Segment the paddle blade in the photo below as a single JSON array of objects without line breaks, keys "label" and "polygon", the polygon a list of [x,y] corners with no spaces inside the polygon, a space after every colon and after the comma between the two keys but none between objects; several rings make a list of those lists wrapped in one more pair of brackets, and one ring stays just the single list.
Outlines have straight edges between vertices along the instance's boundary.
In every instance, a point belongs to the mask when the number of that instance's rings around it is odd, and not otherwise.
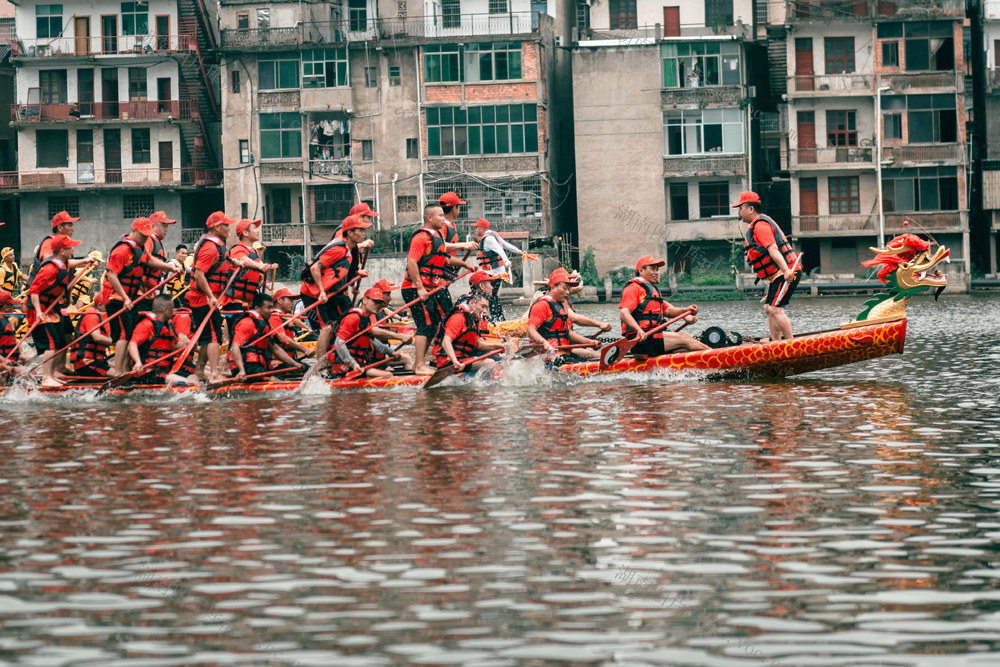
[{"label": "paddle blade", "polygon": [[422,387],[422,389],[427,389],[439,384],[456,372],[456,368],[452,365],[448,365],[448,366],[438,369],[428,380]]},{"label": "paddle blade", "polygon": [[625,356],[632,348],[637,343],[636,339],[622,339],[602,348],[600,352],[600,358],[599,369],[601,372],[605,371],[619,359]]}]

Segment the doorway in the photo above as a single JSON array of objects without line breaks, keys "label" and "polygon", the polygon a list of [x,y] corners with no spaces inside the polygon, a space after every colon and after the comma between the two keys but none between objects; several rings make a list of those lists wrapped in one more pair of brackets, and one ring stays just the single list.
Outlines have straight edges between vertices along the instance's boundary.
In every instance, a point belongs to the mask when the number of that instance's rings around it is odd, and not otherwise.
[{"label": "doorway", "polygon": [[102,54],[114,54],[118,53],[117,15],[104,15],[101,17],[102,37]]},{"label": "doorway", "polygon": [[101,72],[102,80],[102,101],[101,107],[102,113],[99,115],[104,118],[118,118],[119,113],[118,102],[119,98],[118,79],[118,68],[102,68]]},{"label": "doorway", "polygon": [[170,181],[174,180],[173,171],[173,159],[172,142],[167,141],[165,142],[159,142],[158,146],[159,160],[159,177],[161,181]]},{"label": "doorway", "polygon": [[158,103],[157,108],[158,113],[163,114],[170,114],[172,97],[171,92],[171,80],[168,76],[164,78],[157,78],[157,82],[156,86]]},{"label": "doorway", "polygon": [[155,18],[156,42],[156,50],[170,50],[169,15],[157,15]]},{"label": "doorway", "polygon": [[75,55],[89,55],[90,51],[90,16],[83,17],[77,16],[74,20],[75,48]]},{"label": "doorway", "polygon": [[105,183],[122,183],[121,162],[121,133],[120,129],[104,129],[105,177]]}]

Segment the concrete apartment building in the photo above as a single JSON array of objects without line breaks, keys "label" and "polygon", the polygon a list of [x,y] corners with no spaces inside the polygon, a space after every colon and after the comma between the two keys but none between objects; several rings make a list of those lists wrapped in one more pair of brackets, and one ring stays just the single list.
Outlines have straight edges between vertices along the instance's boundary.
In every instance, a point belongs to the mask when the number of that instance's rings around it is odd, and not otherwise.
[{"label": "concrete apartment building", "polygon": [[986,272],[997,275],[1000,250],[998,243],[998,233],[1000,229],[1000,0],[987,0],[977,5],[979,24],[974,34],[982,35],[980,46],[984,55],[982,71],[978,81],[983,93],[977,102],[983,110],[977,114],[977,125],[980,129],[981,140],[978,144],[978,165],[981,169],[982,207],[986,217],[986,242],[988,246],[988,263],[981,268]]},{"label": "concrete apartment building", "polygon": [[106,250],[134,217],[161,209],[190,225],[221,204],[221,178],[214,159],[217,116],[216,94],[208,78],[211,65],[203,55],[214,48],[212,20],[201,0],[150,0],[146,2],[97,1],[54,4],[28,0],[15,1],[17,38],[12,44],[11,59],[16,68],[16,102],[12,110],[12,124],[17,129],[18,169],[0,174],[0,190],[17,196],[20,209],[21,258],[27,259],[40,239],[49,232],[52,215],[62,209],[83,218],[74,235],[84,242],[82,248]]},{"label": "concrete apartment building", "polygon": [[809,2],[768,2],[766,21],[772,68],[782,67],[782,49],[786,73],[781,140],[782,164],[791,180],[791,228],[796,243],[805,251],[805,269],[825,274],[857,274],[860,261],[869,258],[882,230],[886,239],[905,231],[929,234],[952,249],[952,261],[969,275],[970,257],[965,84],[966,65],[963,53],[964,4],[959,0],[828,0]]},{"label": "concrete apartment building", "polygon": [[690,270],[692,255],[711,256],[727,264],[732,240],[739,237],[739,227],[730,205],[757,178],[751,158],[757,141],[750,129],[757,127],[753,107],[758,91],[753,71],[753,2],[740,0],[676,3],[672,6],[635,0],[620,0],[594,4],[579,14],[572,54],[579,245],[582,251],[592,245],[599,273],[629,264],[643,254],[667,255],[669,268],[676,271]]},{"label": "concrete apartment building", "polygon": [[301,255],[309,256],[330,238],[355,201],[364,200],[380,213],[380,229],[418,225],[423,203],[451,189],[469,202],[463,213],[466,223],[484,217],[510,238],[547,237],[558,227],[558,201],[567,198],[556,133],[572,131],[561,115],[571,111],[554,99],[557,67],[555,5],[521,0],[457,0],[424,4],[408,0],[393,1],[357,0],[321,4],[222,0],[220,11],[222,67],[223,156],[227,212],[264,219],[262,241],[275,251],[268,257],[284,265]]}]

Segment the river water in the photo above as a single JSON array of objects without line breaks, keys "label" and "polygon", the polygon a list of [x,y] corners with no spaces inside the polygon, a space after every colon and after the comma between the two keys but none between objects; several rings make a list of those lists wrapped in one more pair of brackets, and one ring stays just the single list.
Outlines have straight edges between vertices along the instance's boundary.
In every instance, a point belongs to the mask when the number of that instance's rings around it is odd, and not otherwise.
[{"label": "river water", "polygon": [[[526,363],[499,384],[328,394],[321,390],[246,399],[45,397],[15,393],[1,397],[0,485],[0,662],[33,665],[332,664],[547,664],[551,662],[644,665],[1000,665],[1000,483],[998,386],[1000,299],[970,296],[911,303],[906,354],[772,382],[709,382],[695,376],[567,380]],[[794,301],[789,312],[798,331],[825,329],[858,313],[863,298]],[[702,304],[702,322],[763,336],[765,321],[756,302]],[[614,309],[591,305],[586,312],[610,318]]]}]

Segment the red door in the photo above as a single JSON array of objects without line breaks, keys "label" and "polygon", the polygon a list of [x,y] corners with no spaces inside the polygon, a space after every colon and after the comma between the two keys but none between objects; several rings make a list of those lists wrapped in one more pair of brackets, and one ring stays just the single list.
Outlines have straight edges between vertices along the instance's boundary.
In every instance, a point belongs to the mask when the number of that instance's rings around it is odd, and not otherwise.
[{"label": "red door", "polygon": [[680,36],[680,15],[678,6],[668,7],[663,7],[664,17],[664,37],[675,37]]},{"label": "red door", "polygon": [[799,199],[800,231],[818,231],[818,191],[816,178],[801,178],[799,181]]},{"label": "red door", "polygon": [[809,90],[814,90],[814,81],[812,38],[795,38],[795,66],[796,90],[802,91]]},{"label": "red door", "polygon": [[816,145],[815,140],[815,113],[812,111],[799,111],[797,115],[798,149],[799,163],[816,163],[816,158],[815,149]]}]

